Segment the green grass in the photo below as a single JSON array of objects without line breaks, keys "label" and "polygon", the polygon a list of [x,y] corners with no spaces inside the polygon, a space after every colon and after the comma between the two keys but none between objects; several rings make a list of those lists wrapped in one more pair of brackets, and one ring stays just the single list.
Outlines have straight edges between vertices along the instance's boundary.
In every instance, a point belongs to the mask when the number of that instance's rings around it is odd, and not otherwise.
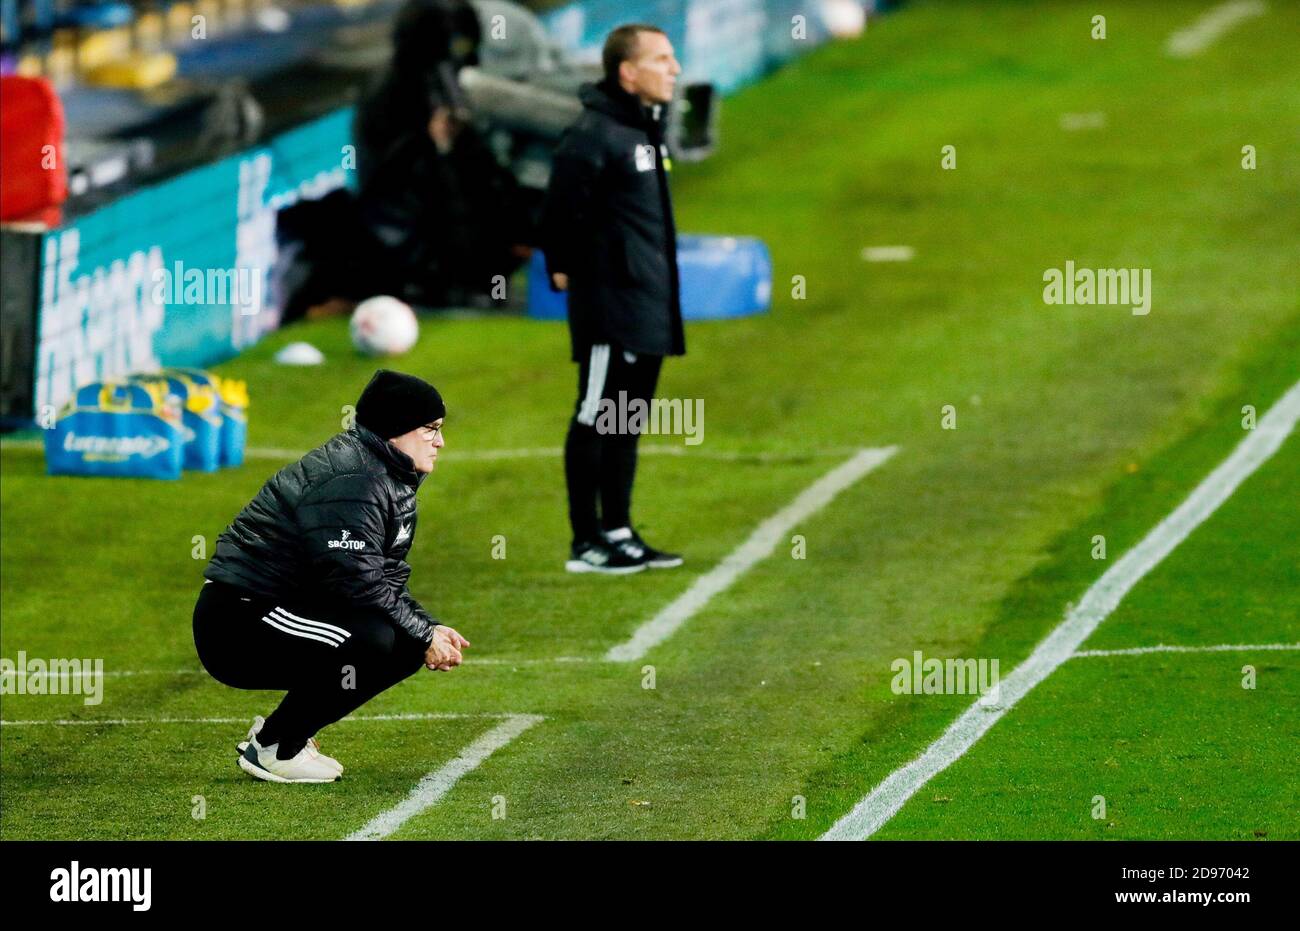
[{"label": "green grass", "polygon": [[[1300,656],[1297,652],[1249,650],[1072,658],[963,758],[921,790],[878,835],[883,838],[1114,838],[1300,839],[1300,774],[1296,773],[1295,750],[1300,741]],[[1300,439],[1294,438],[1127,597],[1084,646],[1084,650],[1112,650],[1157,645],[1202,646],[1300,643],[1296,588],[1300,533],[1300,510],[1285,506],[1300,474]],[[1093,796],[1106,798],[1106,818],[1093,818]],[[1254,667],[1254,688],[1243,688],[1245,665]],[[1082,528],[1072,539],[1088,548]]]},{"label": "green grass", "polygon": [[[563,327],[517,319],[429,320],[404,367],[436,382],[449,402],[448,452],[422,496],[412,591],[476,643],[470,655],[512,661],[417,677],[374,701],[365,712],[539,713],[547,719],[502,749],[397,835],[410,838],[815,837],[893,769],[917,755],[966,705],[960,696],[908,700],[888,692],[891,660],[912,655],[999,657],[1004,674],[1030,651],[1104,568],[1089,555],[1092,535],[1106,534],[1111,561],[1139,539],[1241,441],[1240,406],[1266,408],[1300,376],[1300,312],[1294,244],[1300,237],[1293,113],[1300,112],[1300,70],[1290,49],[1297,8],[1278,3],[1189,62],[1164,58],[1163,39],[1203,11],[1204,3],[1145,2],[1108,12],[1108,40],[1088,39],[1092,8],[1084,4],[918,3],[873,24],[864,39],[823,48],[725,102],[719,155],[679,169],[674,192],[682,230],[760,235],[775,257],[774,309],[766,316],[688,328],[689,356],[666,363],[661,395],[705,399],[705,444],[683,455],[643,457],[635,513],[648,537],[686,550],[684,569],[619,580],[572,578],[559,571],[567,536],[560,460],[456,461],[457,450],[559,446],[575,385]],[[1299,704],[1295,653],[1258,658],[1259,688],[1243,692],[1235,653],[1072,659],[912,801],[881,837],[1296,837],[1294,747]],[[6,727],[0,733],[0,836],[9,837],[341,837],[357,828],[483,732],[486,719],[338,724],[321,738],[349,770],[342,784],[293,792],[244,780],[232,762],[242,725]],[[0,451],[2,655],[103,657],[107,670],[196,670],[189,625],[203,564],[191,557],[195,534],[212,540],[276,466],[266,460],[169,484],[46,477],[38,453]],[[1104,622],[1088,647],[1296,640],[1295,440]],[[330,436],[375,366],[353,355],[338,321],[291,327],[220,368],[251,383],[251,445],[307,449]],[[659,610],[837,460],[817,450],[892,443],[902,451],[801,526],[808,558],[795,561],[781,547],[640,663],[525,663],[554,656],[597,656]],[[76,696],[4,696],[4,719],[249,716],[270,709],[275,695],[229,691],[201,675],[109,678],[103,704],[85,707]],[[1154,305],[1146,318],[1119,307],[1044,306],[1041,273],[1072,258],[1078,265],[1151,267]],[[322,370],[279,369],[272,354],[296,338],[320,345],[330,360]],[[909,264],[864,264],[861,247],[904,243],[917,249]],[[1105,111],[1105,130],[1064,132],[1061,113]],[[781,452],[791,460],[719,462],[691,452]],[[941,146],[957,147],[958,170],[939,170]],[[1259,170],[1240,169],[1240,147],[1258,148]],[[1107,821],[1089,817],[1092,795],[1107,795]],[[958,408],[958,430],[939,429],[944,404]],[[806,276],[807,300],[790,299],[791,276]],[[507,537],[507,559],[490,558],[496,534]],[[791,818],[793,796],[807,798],[807,818]],[[192,819],[193,795],[206,798],[207,818]],[[642,689],[644,664],[655,666],[656,689]],[[493,797],[506,798],[507,818],[491,818]]]},{"label": "green grass", "polygon": [[[363,824],[404,797],[427,771],[453,757],[461,742],[467,743],[495,722],[488,719],[462,720],[348,722],[336,725],[336,744],[354,736],[363,740],[372,765],[348,767],[347,781],[326,785],[285,805],[283,797],[268,806],[267,784],[256,782],[232,765],[212,766],[213,759],[234,759],[234,742],[247,727],[165,724],[144,731],[134,727],[116,737],[131,746],[132,738],[166,748],[142,768],[140,755],[127,752],[104,753],[118,727],[7,728],[6,751],[16,758],[6,764],[6,779],[20,786],[6,792],[6,834],[10,836],[92,839],[203,838],[231,837],[231,826],[240,825],[236,835],[245,838],[306,839],[328,837]],[[429,746],[445,748],[441,753],[412,754],[402,738],[415,725]],[[134,804],[123,804],[123,786],[130,786]],[[245,709],[256,710],[256,703],[244,701]]]}]

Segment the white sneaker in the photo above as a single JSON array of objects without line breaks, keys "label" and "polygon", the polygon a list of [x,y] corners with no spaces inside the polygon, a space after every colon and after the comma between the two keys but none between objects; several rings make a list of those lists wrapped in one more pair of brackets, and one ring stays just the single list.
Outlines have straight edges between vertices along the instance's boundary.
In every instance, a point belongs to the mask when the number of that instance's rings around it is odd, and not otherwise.
[{"label": "white sneaker", "polygon": [[313,738],[309,738],[304,748],[312,758],[321,762],[333,769],[340,775],[343,773],[344,767],[335,759],[320,752],[319,747],[319,743]]},{"label": "white sneaker", "polygon": [[[319,742],[313,737],[308,739],[305,749],[309,750],[313,756],[333,768],[341,775],[345,768],[335,759],[320,752]],[[261,731],[266,719],[260,715],[255,717],[245,740],[237,743],[237,751],[241,757],[248,748],[249,742]]]},{"label": "white sneaker", "polygon": [[306,746],[290,760],[279,760],[276,756],[277,743],[263,748],[254,737],[238,760],[238,764],[244,771],[261,780],[282,783],[326,783],[340,779],[339,773],[321,760]]},{"label": "white sneaker", "polygon": [[253,724],[250,728],[244,740],[237,743],[237,754],[242,756],[248,747],[249,743],[261,730],[265,722],[265,717],[258,715],[253,718]]}]

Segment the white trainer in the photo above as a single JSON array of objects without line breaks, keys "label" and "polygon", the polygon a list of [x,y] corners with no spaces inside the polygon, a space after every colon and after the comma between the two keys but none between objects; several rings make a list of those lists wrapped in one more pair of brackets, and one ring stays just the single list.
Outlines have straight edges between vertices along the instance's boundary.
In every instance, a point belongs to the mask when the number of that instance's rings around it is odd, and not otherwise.
[{"label": "white trainer", "polygon": [[[310,750],[312,755],[333,768],[341,775],[345,768],[335,759],[320,752],[320,744],[314,737],[307,740],[306,749]],[[245,753],[250,741],[260,732],[265,722],[265,718],[259,715],[254,717],[253,724],[245,739],[237,744],[237,752],[241,756]]]},{"label": "white trainer", "polygon": [[258,715],[253,718],[253,723],[248,732],[244,740],[237,743],[237,754],[242,756],[248,747],[249,743],[261,730],[265,722],[265,717]]},{"label": "white trainer", "polygon": [[289,760],[280,760],[276,757],[277,743],[265,748],[259,744],[255,736],[248,741],[248,745],[238,760],[238,764],[244,771],[261,780],[282,783],[326,783],[340,779],[340,773],[321,759],[310,746],[305,745],[299,753]]}]

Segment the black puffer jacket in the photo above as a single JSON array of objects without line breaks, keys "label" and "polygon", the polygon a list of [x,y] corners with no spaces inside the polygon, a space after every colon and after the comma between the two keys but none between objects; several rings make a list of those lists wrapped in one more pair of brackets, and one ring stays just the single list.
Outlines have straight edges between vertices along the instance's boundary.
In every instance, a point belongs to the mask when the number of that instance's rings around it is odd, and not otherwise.
[{"label": "black puffer jacket", "polygon": [[361,610],[379,611],[414,639],[427,644],[436,623],[406,589],[411,568],[404,558],[411,548],[416,524],[416,491],[425,476],[415,470],[410,458],[373,432],[357,424],[274,474],[217,540],[214,554],[204,573],[206,578],[272,597],[282,597],[338,609],[340,603]]},{"label": "black puffer jacket", "polygon": [[634,96],[607,81],[581,87],[582,115],[564,134],[555,154],[542,222],[542,242],[549,274],[564,273],[569,277],[568,308],[574,361],[585,358],[592,344],[613,342],[632,352],[660,356],[685,354],[685,345],[680,304],[675,225],[667,177],[669,163],[663,128],[664,109],[649,110]]}]

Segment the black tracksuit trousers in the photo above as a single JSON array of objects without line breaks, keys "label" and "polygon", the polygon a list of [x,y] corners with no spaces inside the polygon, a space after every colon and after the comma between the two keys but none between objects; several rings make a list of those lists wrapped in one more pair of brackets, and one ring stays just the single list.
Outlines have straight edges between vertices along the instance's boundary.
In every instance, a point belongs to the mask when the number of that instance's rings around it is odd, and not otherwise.
[{"label": "black tracksuit trousers", "polygon": [[[619,430],[618,410],[638,398],[648,405],[655,392],[663,357],[628,353],[616,344],[597,344],[580,360],[578,394],[574,415],[570,422],[565,447],[565,466],[573,544],[597,541],[601,530],[612,530],[631,525],[630,502],[636,467],[638,434]],[[602,403],[612,404],[613,417],[601,417]],[[606,429],[612,423],[615,429]]]},{"label": "black tracksuit trousers", "polygon": [[422,668],[425,648],[383,616],[361,611],[332,611],[267,597],[211,580],[203,585],[194,611],[193,634],[199,658],[206,670],[221,683],[238,689],[288,691],[278,707],[268,716],[258,739],[263,746],[279,743],[278,758],[292,758],[317,731],[343,718],[380,693]]}]

